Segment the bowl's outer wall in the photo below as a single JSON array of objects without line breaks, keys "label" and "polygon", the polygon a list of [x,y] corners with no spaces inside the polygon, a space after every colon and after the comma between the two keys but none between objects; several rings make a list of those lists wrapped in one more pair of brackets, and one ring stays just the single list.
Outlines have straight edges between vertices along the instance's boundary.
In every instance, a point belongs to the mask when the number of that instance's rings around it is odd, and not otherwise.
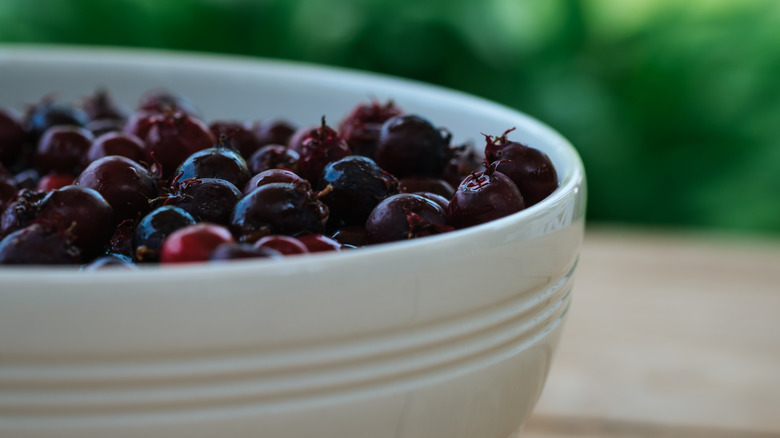
[{"label": "bowl's outer wall", "polygon": [[518,430],[539,396],[569,303],[572,277],[584,230],[585,184],[581,162],[569,144],[554,131],[515,111],[455,92],[396,79],[293,64],[243,59],[115,51],[54,51],[0,48],[0,76],[8,86],[0,87],[0,105],[24,106],[53,91],[60,99],[74,101],[103,86],[118,100],[131,107],[145,90],[160,87],[179,92],[198,104],[207,120],[287,118],[301,125],[316,124],[323,115],[334,125],[355,103],[369,99],[392,99],[409,112],[415,112],[452,131],[455,141],[483,142],[481,133],[497,135],[514,126],[518,129],[510,137],[548,152],[561,175],[561,188],[550,198],[519,214],[457,233],[334,255],[316,255],[278,263],[240,262],[217,268],[188,267],[125,273],[83,273],[51,269],[0,269],[0,437],[258,436],[291,437],[301,436],[507,437]]}]

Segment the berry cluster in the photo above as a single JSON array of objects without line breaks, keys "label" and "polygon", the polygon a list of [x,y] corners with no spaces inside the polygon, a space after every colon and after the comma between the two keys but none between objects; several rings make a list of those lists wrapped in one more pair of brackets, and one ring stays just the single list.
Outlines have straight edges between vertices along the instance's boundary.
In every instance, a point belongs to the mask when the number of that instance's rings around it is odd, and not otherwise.
[{"label": "berry cluster", "polygon": [[111,266],[134,267],[139,263],[173,263],[261,257],[275,258],[321,251],[333,251],[438,234],[483,223],[521,210],[547,197],[558,185],[555,168],[543,152],[506,138],[511,129],[498,136],[485,135],[484,159],[469,145],[453,145],[450,133],[419,115],[408,114],[392,102],[358,103],[337,126],[329,126],[324,118],[313,126],[297,127],[286,121],[215,121],[207,124],[189,99],[166,91],[152,90],[143,95],[136,109],[131,111],[117,104],[101,89],[77,105],[61,103],[48,96],[20,115],[9,108],[0,108],[0,264],[75,264],[91,270]]}]

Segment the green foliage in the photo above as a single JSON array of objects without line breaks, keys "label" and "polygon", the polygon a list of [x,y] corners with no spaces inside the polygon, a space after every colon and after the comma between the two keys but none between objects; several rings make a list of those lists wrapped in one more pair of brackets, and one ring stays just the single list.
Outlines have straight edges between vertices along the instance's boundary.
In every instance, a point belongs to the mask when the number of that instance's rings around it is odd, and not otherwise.
[{"label": "green foliage", "polygon": [[154,47],[241,54],[309,61],[377,71],[431,82],[477,94],[525,111],[557,128],[579,148],[588,171],[590,220],[780,232],[780,146],[776,132],[780,123],[780,4],[774,0],[696,0],[685,2],[666,0],[493,0],[367,1],[245,0],[196,0],[163,2],[155,0],[5,0],[0,3],[0,42],[42,42]]}]

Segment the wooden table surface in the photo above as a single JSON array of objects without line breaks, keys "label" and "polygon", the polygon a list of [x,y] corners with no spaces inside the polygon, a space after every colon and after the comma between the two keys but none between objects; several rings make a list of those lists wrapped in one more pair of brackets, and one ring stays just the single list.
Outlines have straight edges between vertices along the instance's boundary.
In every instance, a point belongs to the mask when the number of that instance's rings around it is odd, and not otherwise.
[{"label": "wooden table surface", "polygon": [[736,438],[780,437],[780,237],[758,238],[606,228],[588,228],[575,280],[573,300],[560,345],[542,396],[522,435],[527,438],[582,438],[627,437]]}]

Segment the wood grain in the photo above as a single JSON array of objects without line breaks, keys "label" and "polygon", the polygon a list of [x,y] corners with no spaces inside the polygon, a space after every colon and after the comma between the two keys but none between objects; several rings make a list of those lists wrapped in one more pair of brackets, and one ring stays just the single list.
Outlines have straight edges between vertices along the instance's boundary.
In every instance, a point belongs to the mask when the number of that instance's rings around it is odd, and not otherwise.
[{"label": "wood grain", "polygon": [[575,281],[574,300],[548,383],[523,436],[535,438],[572,437],[780,437],[780,238],[758,238],[592,227],[587,233]]}]

